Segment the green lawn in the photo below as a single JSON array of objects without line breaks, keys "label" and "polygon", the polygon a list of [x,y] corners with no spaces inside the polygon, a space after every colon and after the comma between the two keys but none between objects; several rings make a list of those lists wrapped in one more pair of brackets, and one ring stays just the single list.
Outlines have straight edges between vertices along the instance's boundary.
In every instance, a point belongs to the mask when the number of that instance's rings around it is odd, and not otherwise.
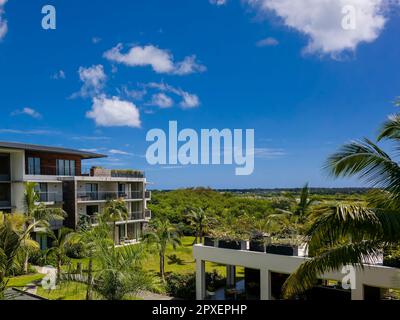
[{"label": "green lawn", "polygon": [[45,276],[41,274],[29,274],[31,275],[27,275],[15,277],[10,279],[7,285],[8,287],[12,287],[21,288],[25,287],[29,284],[36,283],[34,282],[39,282]]},{"label": "green lawn", "polygon": [[41,287],[38,287],[37,294],[47,299],[54,300],[85,300],[86,296],[86,285],[80,283],[72,282],[64,282],[55,290],[46,290]]}]

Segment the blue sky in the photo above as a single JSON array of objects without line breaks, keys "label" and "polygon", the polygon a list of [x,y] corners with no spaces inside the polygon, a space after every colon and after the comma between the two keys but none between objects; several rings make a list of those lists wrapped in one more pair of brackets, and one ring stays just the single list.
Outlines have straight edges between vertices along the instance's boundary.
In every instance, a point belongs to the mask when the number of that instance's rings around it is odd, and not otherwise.
[{"label": "blue sky", "polygon": [[[94,163],[110,167],[144,169],[154,188],[205,186],[220,188],[279,187],[298,187],[309,181],[312,186],[358,186],[358,181],[330,179],[322,169],[324,160],[344,142],[365,136],[374,137],[378,127],[387,115],[396,111],[391,102],[400,94],[400,29],[399,6],[395,0],[390,7],[380,0],[321,1],[311,0],[230,0],[226,1],[188,0],[104,1],[73,0],[67,1],[31,1],[0,0],[0,140],[63,146],[91,150],[111,155],[109,159]],[[180,128],[255,129],[256,158],[254,175],[241,177],[235,176],[233,166],[149,166],[144,156],[149,143],[145,141],[146,133],[152,128],[166,128],[170,120],[177,120]],[[357,27],[351,31],[341,28],[341,4],[353,3],[357,13]],[[57,15],[57,30],[45,30],[41,28],[42,7],[47,4],[55,5]]]}]

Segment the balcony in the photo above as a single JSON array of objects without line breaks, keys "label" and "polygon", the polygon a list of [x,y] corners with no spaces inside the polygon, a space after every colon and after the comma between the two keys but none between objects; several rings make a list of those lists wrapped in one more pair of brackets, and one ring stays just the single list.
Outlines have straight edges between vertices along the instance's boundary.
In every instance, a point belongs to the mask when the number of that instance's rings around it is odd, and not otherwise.
[{"label": "balcony", "polygon": [[138,220],[142,220],[144,219],[144,215],[143,212],[133,212],[129,214],[131,215],[130,216],[129,220],[135,221]]},{"label": "balcony", "polygon": [[38,202],[43,203],[59,203],[63,202],[63,196],[61,193],[53,192],[38,192],[39,200]]},{"label": "balcony", "polygon": [[151,191],[146,191],[145,194],[145,199],[147,200],[151,200],[151,195],[152,197]]},{"label": "balcony", "polygon": [[109,191],[106,191],[102,192],[78,192],[77,196],[78,200],[83,202],[88,201],[107,201],[119,199],[130,200],[143,200],[143,192],[139,191],[125,192]]},{"label": "balcony", "polygon": [[78,192],[77,197],[78,201],[104,201],[115,200],[119,198],[119,193],[117,192]]},{"label": "balcony", "polygon": [[132,178],[141,179],[145,178],[145,175],[143,171],[133,170],[115,170],[107,169],[99,167],[91,167],[89,171],[89,176],[94,177],[102,177],[123,178]]},{"label": "balcony", "polygon": [[145,220],[151,220],[152,216],[152,214],[151,210],[145,210]]}]

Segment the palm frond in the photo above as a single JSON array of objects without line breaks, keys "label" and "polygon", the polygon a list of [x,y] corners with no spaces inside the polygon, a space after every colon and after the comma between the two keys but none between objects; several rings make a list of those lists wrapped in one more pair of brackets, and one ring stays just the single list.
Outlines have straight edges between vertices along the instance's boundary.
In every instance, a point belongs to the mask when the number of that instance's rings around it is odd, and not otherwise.
[{"label": "palm frond", "polygon": [[283,290],[285,298],[291,298],[296,295],[301,294],[312,288],[316,283],[319,277],[323,274],[332,271],[340,270],[340,268],[346,265],[351,265],[355,267],[362,268],[362,264],[367,256],[371,261],[376,260],[381,252],[380,250],[381,244],[380,242],[370,241],[363,241],[358,243],[343,244],[313,258],[303,263],[296,272],[290,275],[283,287]]}]

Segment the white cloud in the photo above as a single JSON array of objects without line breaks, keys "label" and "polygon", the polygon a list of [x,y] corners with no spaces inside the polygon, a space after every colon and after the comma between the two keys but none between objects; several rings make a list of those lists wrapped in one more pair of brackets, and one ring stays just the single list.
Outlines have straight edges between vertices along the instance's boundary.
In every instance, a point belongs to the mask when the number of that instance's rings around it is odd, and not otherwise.
[{"label": "white cloud", "polygon": [[178,75],[183,75],[195,73],[200,72],[204,72],[206,71],[206,67],[196,62],[196,55],[186,57],[182,62],[179,62],[176,64],[174,73]]},{"label": "white cloud", "polygon": [[191,94],[187,92],[181,91],[182,100],[180,104],[182,108],[187,109],[195,108],[199,106],[200,105],[200,101],[198,96],[194,94]]},{"label": "white cloud", "polygon": [[42,118],[42,116],[40,113],[33,109],[28,107],[26,107],[21,110],[17,110],[11,113],[12,116],[23,115],[27,115],[33,118],[38,119]]},{"label": "white cloud", "polygon": [[270,159],[279,158],[284,156],[288,154],[283,149],[263,148],[255,148],[254,151],[254,156],[257,158],[266,159]]},{"label": "white cloud", "polygon": [[106,83],[107,77],[104,71],[104,67],[101,65],[94,65],[88,68],[82,67],[79,68],[79,75],[80,79],[83,84],[81,89],[79,93],[74,94],[73,97],[79,96],[84,97],[91,97],[100,94]]},{"label": "white cloud", "polygon": [[109,153],[115,155],[124,155],[129,156],[134,154],[126,152],[124,151],[115,149],[111,149],[110,151],[109,149]]},{"label": "white cloud", "polygon": [[56,131],[46,130],[28,130],[10,129],[0,129],[0,133],[10,134],[27,135],[56,135],[60,134],[60,133]]},{"label": "white cloud", "polygon": [[227,2],[227,0],[209,0],[210,3],[214,5],[221,6],[226,4]]},{"label": "white cloud", "polygon": [[117,97],[113,97],[110,99],[104,96],[100,96],[93,99],[92,111],[87,112],[86,116],[91,119],[95,121],[96,125],[106,127],[120,127],[124,126],[138,128],[141,126],[140,115],[138,108],[132,103],[127,101],[124,101]]},{"label": "white cloud", "polygon": [[258,47],[275,46],[279,45],[279,41],[277,39],[270,37],[263,39],[257,42],[256,44]]},{"label": "white cloud", "polygon": [[165,83],[160,83],[152,82],[145,85],[144,84],[145,87],[159,90],[163,92],[169,92],[174,94],[180,97],[182,99],[181,100],[179,104],[183,109],[185,109],[195,108],[201,105],[200,98],[195,94],[193,94],[185,91],[179,88],[176,88],[170,85]]},{"label": "white cloud", "polygon": [[92,41],[93,44],[97,44],[101,42],[102,40],[102,39],[98,37],[94,37],[93,36]]},{"label": "white cloud", "polygon": [[4,19],[4,7],[7,1],[8,0],[0,0],[0,40],[2,40],[5,36],[8,30],[8,25],[7,20]]},{"label": "white cloud", "polygon": [[64,71],[62,70],[57,71],[55,74],[52,75],[52,79],[57,80],[62,79],[66,79],[66,75]]},{"label": "white cloud", "polygon": [[175,63],[173,56],[169,51],[160,49],[152,45],[142,46],[133,46],[127,53],[122,53],[123,47],[122,43],[117,45],[117,46],[104,53],[105,58],[113,62],[124,64],[133,67],[141,66],[139,67],[150,66],[157,73],[161,73],[181,75],[185,75],[198,72],[204,72],[207,68],[196,61],[196,56],[188,56],[183,61]]},{"label": "white cloud", "polygon": [[[385,0],[297,0],[244,0],[264,13],[273,13],[281,19],[286,26],[296,30],[306,35],[309,40],[307,45],[304,49],[305,53],[327,54],[335,57],[346,51],[355,51],[358,45],[362,43],[369,43],[374,41],[378,38],[384,27],[387,19],[386,15],[389,3]],[[343,10],[347,6],[352,6],[355,10],[355,28],[350,30],[343,27],[342,23],[346,15]],[[393,4],[398,5],[399,1],[396,0]]]},{"label": "white cloud", "polygon": [[164,109],[166,108],[170,108],[173,106],[174,102],[172,98],[168,96],[164,93],[157,93],[152,96],[152,99],[150,103],[148,104],[155,106],[157,106]]}]

